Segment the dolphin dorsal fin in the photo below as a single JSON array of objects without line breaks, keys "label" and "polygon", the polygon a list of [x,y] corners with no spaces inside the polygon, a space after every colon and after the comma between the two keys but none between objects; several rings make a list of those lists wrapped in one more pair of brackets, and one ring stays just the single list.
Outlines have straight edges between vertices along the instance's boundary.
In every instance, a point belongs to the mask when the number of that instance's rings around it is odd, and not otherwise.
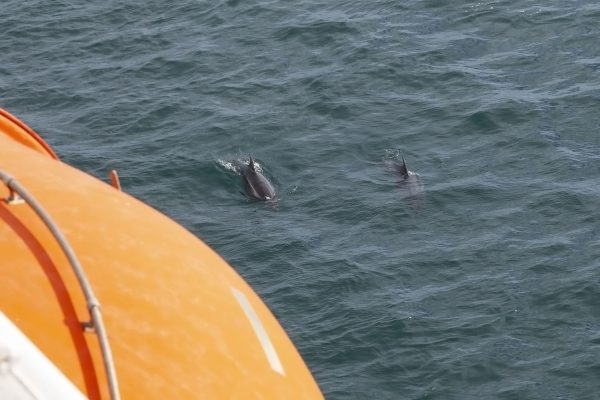
[{"label": "dolphin dorsal fin", "polygon": [[407,179],[409,176],[408,170],[403,157],[402,158],[402,165],[398,166],[398,171],[403,178]]},{"label": "dolphin dorsal fin", "polygon": [[249,166],[252,171],[255,171],[255,166],[254,161],[251,155],[249,158]]}]

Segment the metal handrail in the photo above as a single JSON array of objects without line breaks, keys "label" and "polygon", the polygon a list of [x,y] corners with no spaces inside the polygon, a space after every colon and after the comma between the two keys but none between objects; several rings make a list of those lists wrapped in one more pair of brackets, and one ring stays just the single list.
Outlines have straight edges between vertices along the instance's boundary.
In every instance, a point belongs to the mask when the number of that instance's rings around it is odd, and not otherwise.
[{"label": "metal handrail", "polygon": [[84,294],[90,316],[90,322],[83,325],[85,328],[94,330],[97,334],[103,358],[103,362],[108,382],[110,395],[112,400],[119,400],[120,397],[117,378],[111,351],[103,321],[99,302],[95,296],[86,275],[73,250],[58,227],[36,199],[20,184],[10,175],[0,170],[0,179],[9,189],[11,193],[9,199],[15,200],[15,193],[23,199],[36,213],[42,220],[51,232],[64,252],[78,280]]}]

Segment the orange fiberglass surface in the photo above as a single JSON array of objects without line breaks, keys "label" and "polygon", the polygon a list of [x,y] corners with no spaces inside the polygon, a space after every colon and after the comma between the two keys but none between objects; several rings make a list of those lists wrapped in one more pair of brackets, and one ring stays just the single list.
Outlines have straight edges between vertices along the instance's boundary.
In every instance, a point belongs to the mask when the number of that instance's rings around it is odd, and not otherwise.
[{"label": "orange fiberglass surface", "polygon": [[[74,251],[98,300],[111,352],[120,397],[126,399],[323,399],[322,394],[300,355],[270,311],[242,278],[219,256],[195,236],[162,214],[129,195],[60,161],[53,151],[35,132],[9,113],[0,109],[0,171],[26,189],[51,217]],[[2,271],[0,275],[0,310],[58,369],[86,398],[107,399],[111,397],[98,335],[83,326],[90,320],[90,308],[77,277],[57,239],[27,202],[12,202],[8,182],[0,183],[0,250]]]}]

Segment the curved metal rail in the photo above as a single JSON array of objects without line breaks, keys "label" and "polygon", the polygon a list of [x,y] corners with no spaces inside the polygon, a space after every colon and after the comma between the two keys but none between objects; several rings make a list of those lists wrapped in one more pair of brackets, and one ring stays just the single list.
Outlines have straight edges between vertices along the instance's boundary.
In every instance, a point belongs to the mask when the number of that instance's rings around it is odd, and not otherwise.
[{"label": "curved metal rail", "polygon": [[86,275],[73,250],[58,227],[36,199],[21,185],[10,175],[0,170],[0,179],[9,189],[11,193],[7,201],[10,203],[16,203],[15,193],[22,198],[36,213],[42,220],[51,232],[67,257],[72,268],[78,280],[84,294],[90,315],[90,322],[83,325],[86,328],[90,328],[97,333],[108,383],[110,395],[112,400],[119,400],[120,397],[117,378],[111,351],[103,321],[99,302],[95,296]]}]

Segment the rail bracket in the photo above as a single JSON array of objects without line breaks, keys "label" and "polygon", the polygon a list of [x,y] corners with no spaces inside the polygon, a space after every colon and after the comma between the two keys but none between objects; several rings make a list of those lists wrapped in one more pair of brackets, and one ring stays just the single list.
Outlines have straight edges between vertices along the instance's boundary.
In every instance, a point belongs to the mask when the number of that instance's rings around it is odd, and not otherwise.
[{"label": "rail bracket", "polygon": [[24,199],[20,196],[13,190],[9,186],[9,195],[8,197],[4,199],[8,205],[13,205],[21,204],[25,203]]},{"label": "rail bracket", "polygon": [[80,323],[83,329],[84,332],[89,333],[95,333],[96,331],[95,325],[93,321],[91,320],[89,321]]}]

